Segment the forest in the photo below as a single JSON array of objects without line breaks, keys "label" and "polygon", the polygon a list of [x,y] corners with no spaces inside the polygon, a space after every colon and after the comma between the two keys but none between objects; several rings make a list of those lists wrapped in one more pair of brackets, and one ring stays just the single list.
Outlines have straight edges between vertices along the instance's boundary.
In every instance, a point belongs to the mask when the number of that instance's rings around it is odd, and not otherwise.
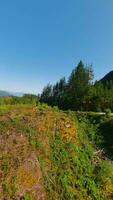
[{"label": "forest", "polygon": [[107,78],[96,81],[94,81],[94,74],[93,70],[92,65],[89,66],[85,65],[81,60],[76,67],[72,71],[67,80],[66,79],[65,77],[61,78],[55,85],[47,84],[44,88],[40,96],[39,97],[40,101],[52,106],[58,106],[60,109],[65,110],[69,110],[78,111],[76,110],[83,111],[89,111],[104,112],[109,109],[109,110],[113,111],[113,75],[111,72],[112,76],[107,76],[105,77]]}]

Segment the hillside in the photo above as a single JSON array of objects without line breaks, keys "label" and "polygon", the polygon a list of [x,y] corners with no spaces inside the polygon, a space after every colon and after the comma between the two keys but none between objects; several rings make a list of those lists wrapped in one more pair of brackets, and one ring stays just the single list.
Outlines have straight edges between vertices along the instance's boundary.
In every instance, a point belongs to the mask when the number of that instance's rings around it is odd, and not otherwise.
[{"label": "hillside", "polygon": [[[0,199],[19,199],[23,198],[28,199],[47,199],[46,193],[43,181],[43,175],[47,173],[51,169],[50,152],[50,148],[49,139],[53,140],[51,139],[56,135],[54,135],[58,128],[59,132],[60,130],[61,136],[65,139],[75,137],[75,131],[74,124],[63,114],[60,115],[56,112],[39,110],[35,108],[17,108],[13,110],[5,111],[5,114],[1,114],[0,119],[0,180]],[[43,172],[40,163],[43,162]]]},{"label": "hillside", "polygon": [[100,81],[104,84],[106,84],[107,81],[113,81],[113,71],[111,71],[105,75]]},{"label": "hillside", "polygon": [[0,97],[3,96],[10,96],[11,94],[10,93],[6,91],[0,90]]},{"label": "hillside", "polygon": [[96,125],[93,125],[79,117],[79,124],[74,112],[70,112],[67,114],[52,108],[45,105],[40,105],[37,107],[28,106],[24,105],[25,106],[13,106],[1,107],[0,116],[0,200],[74,200],[111,200],[113,193],[113,166],[110,160],[97,153],[98,150],[88,138],[89,135],[94,137]]},{"label": "hillside", "polygon": [[21,97],[23,96],[23,93],[17,92],[9,92],[2,90],[0,90],[0,97],[14,96]]}]

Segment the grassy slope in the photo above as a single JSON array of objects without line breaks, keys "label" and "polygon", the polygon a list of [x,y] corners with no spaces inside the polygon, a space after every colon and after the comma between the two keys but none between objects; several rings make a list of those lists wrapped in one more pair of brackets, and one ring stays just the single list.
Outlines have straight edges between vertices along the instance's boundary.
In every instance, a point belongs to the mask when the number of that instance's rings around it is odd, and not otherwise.
[{"label": "grassy slope", "polygon": [[[93,143],[96,130],[95,126],[82,120],[78,123],[78,121],[73,113],[66,114],[62,112],[54,110],[52,108],[45,106],[34,107],[28,106],[15,107],[11,106],[12,107],[5,107],[1,108],[0,121],[0,200],[23,200],[83,200],[102,200],[113,199],[113,166],[111,161],[102,157],[102,155],[98,155],[96,147]],[[89,141],[88,135],[93,137]]]}]

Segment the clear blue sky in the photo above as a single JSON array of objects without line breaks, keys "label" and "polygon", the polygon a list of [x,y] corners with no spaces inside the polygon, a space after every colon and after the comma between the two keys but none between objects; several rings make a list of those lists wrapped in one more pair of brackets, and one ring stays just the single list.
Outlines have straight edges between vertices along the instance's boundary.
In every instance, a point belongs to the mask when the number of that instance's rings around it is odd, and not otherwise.
[{"label": "clear blue sky", "polygon": [[63,76],[67,76],[79,61],[80,59],[89,64],[93,64],[95,75],[95,79],[98,79],[108,72],[113,69],[113,0],[2,0],[0,3],[0,89],[8,90],[10,91],[38,93],[48,82],[53,83]]}]

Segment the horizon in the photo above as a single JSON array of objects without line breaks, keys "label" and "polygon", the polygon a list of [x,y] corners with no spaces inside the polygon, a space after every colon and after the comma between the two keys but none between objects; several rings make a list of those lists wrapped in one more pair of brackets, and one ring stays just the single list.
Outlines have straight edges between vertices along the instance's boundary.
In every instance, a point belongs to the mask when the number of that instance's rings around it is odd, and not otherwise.
[{"label": "horizon", "polygon": [[[25,94],[29,94],[36,95],[41,94],[41,93],[43,89],[43,87],[41,91],[40,89],[40,92],[36,93],[38,92],[34,92],[30,91],[32,92],[26,91],[22,91],[24,92],[20,91],[15,90],[17,91],[11,91],[3,89],[0,88],[0,91],[7,92],[13,95],[21,96]],[[94,80],[94,82],[97,81],[101,80],[103,78],[105,77],[104,76],[105,76],[111,72],[113,72],[113,70],[110,71],[104,75],[103,74],[103,77],[100,77],[100,79],[97,79],[94,78],[93,82]],[[54,85],[57,81],[53,83]],[[44,88],[46,86],[45,84]],[[68,80],[68,77],[67,78]],[[60,81],[60,78],[59,79]],[[48,84],[48,83],[47,82],[47,84]],[[51,83],[50,82],[50,84],[51,84]]]},{"label": "horizon", "polygon": [[9,1],[7,0],[0,3],[0,24],[1,28],[0,37],[0,90],[10,91],[20,93],[28,93],[37,94],[41,92],[43,88],[48,83],[55,84],[60,78],[64,77],[68,78],[72,70],[78,63],[81,59],[86,64],[93,65],[95,80],[99,80],[108,73],[113,70],[113,60],[111,52],[113,51],[113,37],[112,33],[113,29],[113,12],[112,14],[113,1],[109,0],[109,4],[106,0],[95,1],[85,0],[73,0],[70,2],[66,0],[58,1],[47,0],[46,2],[34,0],[33,1],[27,0],[16,2],[13,0]]}]

